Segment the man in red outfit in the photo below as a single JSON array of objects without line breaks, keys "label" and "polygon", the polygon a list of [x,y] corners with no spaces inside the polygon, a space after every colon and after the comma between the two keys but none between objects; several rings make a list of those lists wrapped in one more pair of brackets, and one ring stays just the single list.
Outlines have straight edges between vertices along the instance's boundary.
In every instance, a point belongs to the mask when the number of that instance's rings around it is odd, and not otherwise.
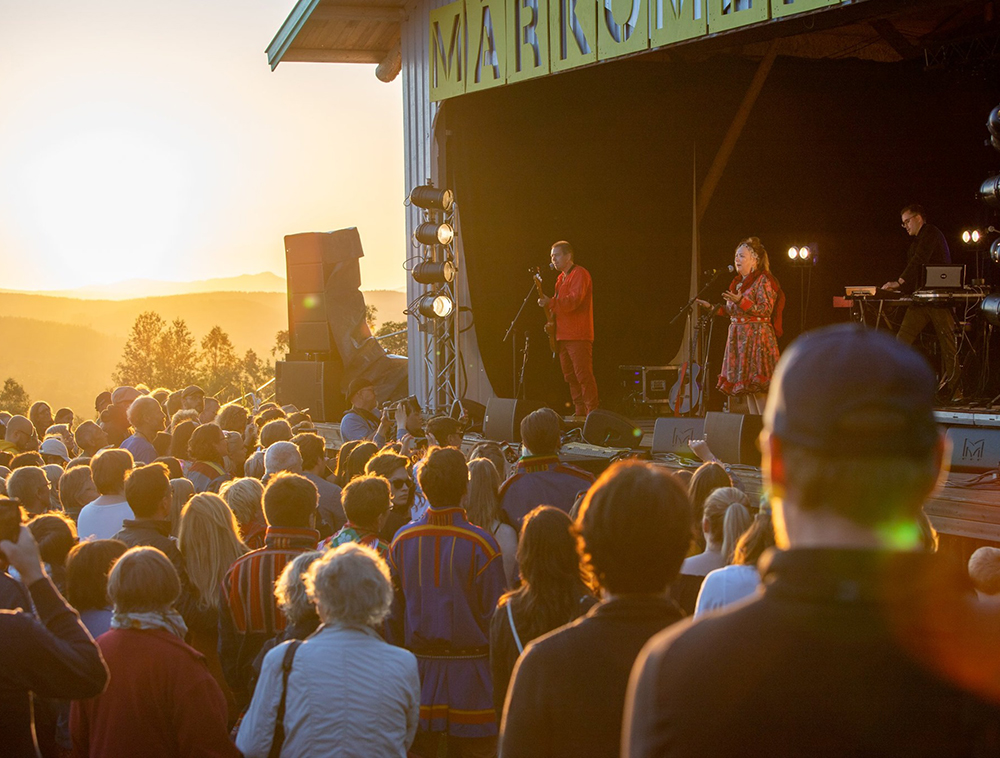
[{"label": "man in red outfit", "polygon": [[552,267],[560,272],[555,285],[555,294],[550,298],[542,296],[537,303],[554,314],[556,322],[556,337],[561,367],[568,385],[577,416],[585,416],[598,407],[598,392],[593,370],[592,350],[594,337],[592,280],[588,271],[575,263],[573,249],[569,242],[559,241],[553,244],[550,255]]}]

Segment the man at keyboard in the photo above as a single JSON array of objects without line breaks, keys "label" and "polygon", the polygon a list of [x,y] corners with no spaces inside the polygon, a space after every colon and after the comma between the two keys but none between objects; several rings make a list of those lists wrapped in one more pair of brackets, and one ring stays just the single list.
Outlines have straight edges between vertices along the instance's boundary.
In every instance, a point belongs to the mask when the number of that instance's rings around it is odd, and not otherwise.
[{"label": "man at keyboard", "polygon": [[[882,290],[897,290],[911,294],[920,284],[924,264],[947,264],[951,262],[950,251],[945,237],[939,229],[926,221],[926,211],[921,205],[909,205],[901,210],[902,226],[913,239],[907,254],[907,265],[898,279],[884,284]],[[909,306],[906,311],[897,336],[902,343],[911,344],[929,322],[933,324],[940,344],[942,363],[942,385],[947,385],[950,395],[954,396],[959,393],[960,370],[958,366],[954,316],[950,307],[942,306]]]}]

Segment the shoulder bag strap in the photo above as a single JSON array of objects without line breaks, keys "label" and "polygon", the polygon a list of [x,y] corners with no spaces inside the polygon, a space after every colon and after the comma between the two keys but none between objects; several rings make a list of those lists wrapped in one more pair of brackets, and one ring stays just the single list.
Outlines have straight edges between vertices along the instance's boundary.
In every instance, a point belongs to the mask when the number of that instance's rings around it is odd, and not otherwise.
[{"label": "shoulder bag strap", "polygon": [[293,640],[287,649],[282,662],[282,691],[275,719],[274,733],[270,750],[267,758],[280,758],[285,736],[283,723],[286,707],[287,685],[294,657],[298,647],[302,644],[302,640]]},{"label": "shoulder bag strap", "polygon": [[523,653],[523,646],[518,634],[513,617],[512,610],[512,604],[509,600],[506,605],[506,610],[510,628],[519,654]]}]

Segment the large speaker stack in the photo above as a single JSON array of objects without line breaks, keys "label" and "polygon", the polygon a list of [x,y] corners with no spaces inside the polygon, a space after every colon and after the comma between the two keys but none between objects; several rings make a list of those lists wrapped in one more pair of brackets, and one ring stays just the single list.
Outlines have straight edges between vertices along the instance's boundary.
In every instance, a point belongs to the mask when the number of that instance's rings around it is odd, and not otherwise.
[{"label": "large speaker stack", "polygon": [[361,290],[359,260],[363,255],[360,237],[356,227],[331,232],[294,234],[285,237],[289,330],[289,355],[276,365],[276,392],[279,403],[309,408],[313,419],[319,421],[337,421],[348,404],[344,394],[348,384],[356,378],[365,377],[373,382],[380,401],[406,395],[406,359],[387,355],[372,335],[365,319],[365,303]]}]

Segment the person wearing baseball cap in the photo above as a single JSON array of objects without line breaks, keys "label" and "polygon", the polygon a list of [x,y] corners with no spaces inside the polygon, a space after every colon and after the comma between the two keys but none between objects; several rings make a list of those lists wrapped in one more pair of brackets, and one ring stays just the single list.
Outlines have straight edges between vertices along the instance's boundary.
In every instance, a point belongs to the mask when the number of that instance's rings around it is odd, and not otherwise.
[{"label": "person wearing baseball cap", "polygon": [[370,440],[381,448],[389,438],[393,423],[392,415],[387,408],[378,417],[375,413],[378,401],[373,383],[365,378],[356,378],[350,382],[346,396],[352,407],[343,415],[340,429],[343,442],[354,440]]},{"label": "person wearing baseball cap", "polygon": [[937,380],[922,355],[884,333],[852,324],[825,328],[800,336],[779,360],[765,409],[762,442],[764,481],[771,494],[777,548],[760,558],[761,588],[754,599],[661,632],[647,646],[633,669],[623,731],[623,756],[716,755],[974,755],[1000,735],[1000,623],[995,613],[976,607],[965,574],[924,547],[919,523],[923,504],[938,483],[946,443],[932,413]]},{"label": "person wearing baseball cap", "polygon": [[42,441],[39,447],[39,452],[42,456],[43,460],[46,464],[54,463],[63,466],[70,461],[67,447],[63,441],[57,437],[52,436],[47,438]]},{"label": "person wearing baseball cap", "polygon": [[197,385],[190,385],[183,390],[181,395],[182,407],[185,410],[196,410],[200,415],[205,409],[205,393],[203,389]]}]

